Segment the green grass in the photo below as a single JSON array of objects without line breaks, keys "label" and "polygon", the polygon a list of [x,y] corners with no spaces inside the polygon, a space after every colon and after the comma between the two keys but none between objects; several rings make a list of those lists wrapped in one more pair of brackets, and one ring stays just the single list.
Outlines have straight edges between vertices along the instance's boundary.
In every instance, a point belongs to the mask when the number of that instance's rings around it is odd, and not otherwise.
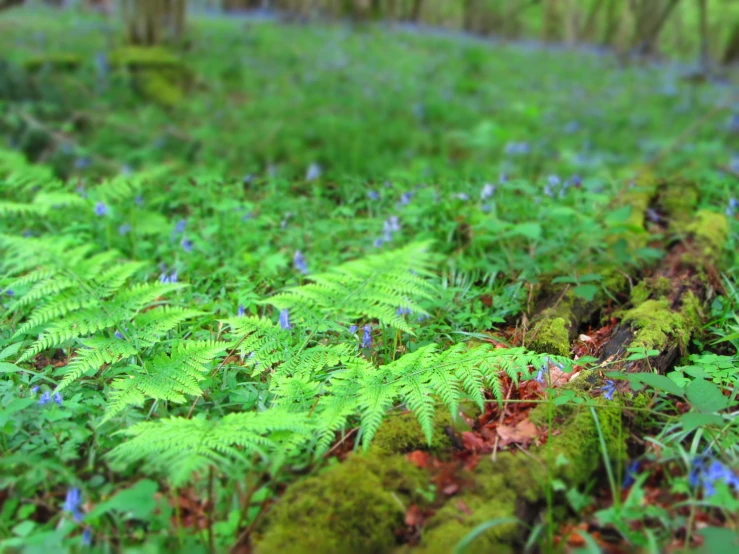
[{"label": "green grass", "polygon": [[[657,228],[648,241],[623,241],[634,232],[632,207],[618,207],[633,189],[659,176],[673,187],[677,176],[699,183],[700,207],[724,214],[735,191],[739,132],[728,125],[735,109],[729,86],[688,83],[671,65],[621,67],[613,58],[575,50],[493,44],[462,36],[434,36],[370,27],[352,31],[341,25],[292,26],[215,18],[193,20],[190,50],[181,55],[195,78],[176,107],[162,108],[127,73],[101,68],[101,53],[108,60],[120,41],[101,20],[19,11],[0,19],[0,47],[13,69],[0,74],[0,226],[2,313],[0,332],[0,452],[0,544],[9,549],[78,551],[83,527],[95,534],[95,551],[226,551],[272,497],[323,463],[319,455],[335,445],[334,431],[359,428],[358,437],[370,439],[386,412],[405,404],[430,432],[433,412],[480,397],[481,386],[499,393],[498,367],[522,381],[533,377],[544,356],[521,348],[480,350],[479,342],[535,316],[534,295],[552,280],[574,284],[579,298],[626,304],[613,272],[637,281],[663,258],[667,242]],[[687,360],[677,375],[691,405],[700,405],[688,382],[701,378],[733,392],[729,368],[736,367],[737,220],[734,216],[719,271],[726,273],[726,291],[705,307],[710,331],[689,349],[706,354],[692,374]],[[706,434],[696,437],[666,424],[652,435],[672,443],[664,463],[682,459],[680,486],[693,459],[709,444],[729,465],[736,457],[736,423],[729,404],[710,414]],[[77,70],[23,73],[22,64],[53,53],[80,56]],[[177,524],[174,505],[209,498],[208,533],[191,523]],[[671,400],[657,393],[648,408],[655,422],[685,425]],[[81,487],[87,503],[81,526],[61,510],[68,487]],[[312,278],[359,259],[332,293],[308,286]],[[465,367],[468,375],[451,389],[433,369]],[[93,353],[107,353],[71,380],[68,366]],[[66,378],[62,404],[37,402]],[[622,530],[643,514],[607,515]],[[681,527],[677,520],[656,530],[663,542]],[[291,309],[293,330],[279,329],[280,310]],[[362,349],[363,325],[372,325],[373,346]],[[297,250],[305,255],[309,273],[304,275],[293,261]],[[176,271],[181,288],[157,282]],[[411,306],[413,314],[398,316],[394,308]],[[39,324],[20,328],[35,313]],[[32,348],[42,331],[50,339]],[[306,178],[315,163],[321,175]],[[238,318],[239,307],[255,319]]]}]

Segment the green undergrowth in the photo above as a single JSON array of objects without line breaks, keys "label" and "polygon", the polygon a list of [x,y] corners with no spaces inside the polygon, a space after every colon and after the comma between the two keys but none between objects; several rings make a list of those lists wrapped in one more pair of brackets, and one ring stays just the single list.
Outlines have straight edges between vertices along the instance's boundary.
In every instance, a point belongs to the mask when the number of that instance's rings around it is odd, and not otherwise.
[{"label": "green undergrowth", "polygon": [[[704,362],[656,382],[666,389],[638,391],[640,429],[664,429],[666,449],[651,459],[686,460],[669,474],[689,475],[689,463],[710,445],[725,464],[734,463],[731,397],[704,385],[726,386],[736,344],[737,217],[733,215],[735,130],[731,87],[686,82],[673,65],[619,65],[612,56],[526,44],[505,44],[370,25],[357,29],[334,23],[289,24],[193,15],[186,50],[131,49],[116,18],[20,9],[3,13],[0,25],[0,538],[0,551],[75,551],[94,551],[223,552],[245,548],[249,538],[263,552],[450,551],[476,527],[498,517],[519,517],[539,527],[542,550],[552,543],[557,522],[587,513],[565,509],[560,489],[601,490],[606,468],[622,474],[623,441],[634,429],[621,427],[619,413],[634,409],[609,365],[597,365],[598,348],[580,337],[619,316],[646,349],[676,342]],[[501,452],[464,476],[459,495],[447,499],[403,455],[421,449],[446,463],[465,454],[464,434],[490,401],[512,409],[517,384],[531,391],[544,367],[577,367],[582,376],[544,399],[530,415],[549,440],[525,452]],[[684,264],[707,291],[705,303],[684,290],[673,308],[674,285],[649,277],[684,240]],[[479,541],[491,549],[519,551],[528,528],[508,524],[490,528]],[[406,514],[413,504],[437,512],[411,533],[418,546],[403,544]],[[684,422],[676,397],[700,417]],[[629,455],[641,455],[648,437],[639,437]],[[668,545],[674,537],[660,527],[657,542]],[[618,532],[638,527],[628,515]],[[674,513],[648,521],[679,521]],[[674,428],[700,420],[688,433]],[[697,500],[703,492],[681,484]]]}]

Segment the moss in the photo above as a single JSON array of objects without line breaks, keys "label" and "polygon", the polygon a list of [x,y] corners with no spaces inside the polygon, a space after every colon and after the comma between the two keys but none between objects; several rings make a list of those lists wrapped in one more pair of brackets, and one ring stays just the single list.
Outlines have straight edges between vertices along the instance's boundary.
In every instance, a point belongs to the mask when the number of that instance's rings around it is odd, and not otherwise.
[{"label": "moss", "polygon": [[167,50],[162,48],[152,47],[126,47],[115,51],[110,55],[111,65],[115,68],[130,71],[134,76],[134,81],[137,89],[141,95],[163,106],[172,108],[180,104],[185,99],[185,92],[191,87],[193,80],[192,73],[183,60]]},{"label": "moss", "polygon": [[648,281],[642,281],[633,288],[631,292],[631,299],[634,305],[639,305],[648,300],[652,293],[651,287],[649,285]]},{"label": "moss", "polygon": [[664,277],[660,277],[655,279],[650,279],[642,281],[635,286],[631,292],[631,299],[632,305],[637,306],[643,303],[653,297],[661,297],[666,296],[671,292],[672,284],[668,278]]},{"label": "moss", "polygon": [[564,356],[568,356],[570,352],[569,328],[570,322],[563,317],[555,317],[551,318],[545,316],[534,328],[533,333],[534,339],[528,347],[537,352]]},{"label": "moss", "polygon": [[622,313],[622,323],[626,324],[631,323],[636,330],[632,346],[653,349],[662,350],[668,342],[669,337],[676,335],[684,339],[683,322],[683,316],[678,312],[671,310],[667,299],[658,300],[648,300]]},{"label": "moss", "polygon": [[630,323],[636,330],[632,346],[650,349],[663,350],[671,338],[676,338],[683,347],[687,344],[695,330],[700,327],[702,319],[702,303],[693,293],[689,292],[683,297],[683,306],[680,311],[672,310],[666,298],[643,301],[633,308],[622,313],[622,324]]},{"label": "moss", "polygon": [[[477,526],[496,518],[516,517],[525,503],[535,504],[544,497],[547,484],[554,478],[561,479],[571,486],[578,486],[588,481],[603,463],[599,432],[591,411],[572,404],[551,407],[554,411],[552,415],[560,434],[551,436],[549,443],[526,455],[502,452],[494,463],[490,458],[483,459],[460,497],[445,504],[427,524],[422,545],[413,551],[425,554],[448,553]],[[596,411],[610,461],[625,460],[626,452],[625,438],[621,431],[621,406],[614,402],[596,399]],[[513,523],[493,527],[478,538],[472,551],[493,552],[520,552],[517,543],[522,535],[522,529]],[[546,425],[549,419],[549,406],[542,405],[531,412],[530,419],[540,425]]]},{"label": "moss", "polygon": [[447,431],[448,427],[455,428],[455,423],[450,414],[440,411],[435,415],[433,439],[430,445],[417,419],[411,412],[389,417],[382,425],[375,436],[370,447],[370,451],[376,454],[402,454],[417,450],[425,450],[437,453],[449,452],[453,447],[452,441]]},{"label": "moss", "polygon": [[677,223],[678,225],[691,219],[699,200],[699,191],[696,183],[679,178],[671,180],[662,190],[660,196],[661,203],[673,225]]},{"label": "moss", "polygon": [[699,210],[692,222],[686,227],[686,231],[694,235],[698,245],[706,257],[713,259],[720,257],[728,239],[730,231],[730,226],[728,218],[723,214],[718,213],[707,210]]},{"label": "moss", "polygon": [[64,53],[53,53],[28,59],[24,63],[25,69],[30,72],[35,72],[46,68],[59,71],[73,71],[79,68],[82,63],[82,57],[76,54]]},{"label": "moss", "polygon": [[259,554],[313,554],[327,552],[377,553],[391,551],[396,545],[394,530],[402,526],[405,512],[416,491],[426,487],[426,476],[401,456],[385,458],[356,455],[318,475],[305,478],[291,486],[277,504],[268,518],[265,532],[256,538],[255,552]]}]

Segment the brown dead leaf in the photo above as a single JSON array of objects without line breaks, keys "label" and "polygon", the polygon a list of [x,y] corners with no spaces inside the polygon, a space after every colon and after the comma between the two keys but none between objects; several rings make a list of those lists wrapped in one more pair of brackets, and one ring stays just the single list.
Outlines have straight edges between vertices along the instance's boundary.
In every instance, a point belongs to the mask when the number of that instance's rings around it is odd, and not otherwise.
[{"label": "brown dead leaf", "polygon": [[529,445],[533,440],[539,436],[539,432],[536,426],[529,419],[525,419],[513,426],[503,425],[499,425],[496,430],[501,442],[500,443],[501,446],[506,446],[514,443],[522,445]]},{"label": "brown dead leaf", "polygon": [[408,453],[407,458],[412,464],[421,469],[427,468],[431,465],[432,461],[431,455],[427,452],[419,450]]},{"label": "brown dead leaf", "polygon": [[423,510],[417,505],[413,503],[408,510],[405,515],[405,524],[412,527],[421,526],[424,524],[426,518]]}]

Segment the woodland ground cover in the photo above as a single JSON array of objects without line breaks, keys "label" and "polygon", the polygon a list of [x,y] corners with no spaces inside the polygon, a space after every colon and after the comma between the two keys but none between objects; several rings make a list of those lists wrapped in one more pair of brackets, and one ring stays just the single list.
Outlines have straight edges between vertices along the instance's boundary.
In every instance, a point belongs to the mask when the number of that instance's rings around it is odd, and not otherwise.
[{"label": "woodland ground cover", "polygon": [[531,44],[494,44],[462,35],[440,36],[374,26],[303,25],[203,16],[192,21],[186,55],[127,47],[118,42],[115,23],[90,15],[18,10],[0,18],[0,186],[0,306],[1,541],[5,551],[359,552],[542,551],[727,550],[736,539],[737,513],[737,270],[739,110],[731,77],[703,84],[683,79],[681,66],[662,63],[623,64],[605,53]]}]

